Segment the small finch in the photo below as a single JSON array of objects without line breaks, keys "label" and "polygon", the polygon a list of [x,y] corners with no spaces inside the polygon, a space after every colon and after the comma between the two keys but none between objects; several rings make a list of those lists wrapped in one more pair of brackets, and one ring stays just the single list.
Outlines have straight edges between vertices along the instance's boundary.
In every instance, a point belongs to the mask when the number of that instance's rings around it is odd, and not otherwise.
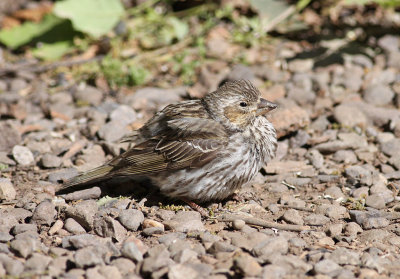
[{"label": "small finch", "polygon": [[278,106],[260,97],[260,91],[248,81],[240,80],[226,83],[215,91],[198,100],[191,100],[169,105],[159,112],[141,128],[122,140],[132,143],[133,147],[104,165],[79,175],[66,182],[58,192],[62,192],[71,187],[89,185],[116,177],[148,178],[166,196],[180,199],[187,202],[193,206],[195,202],[205,202],[225,199],[253,178],[260,169],[264,165],[274,157],[277,145],[277,141],[275,129],[265,116],[269,112]]}]

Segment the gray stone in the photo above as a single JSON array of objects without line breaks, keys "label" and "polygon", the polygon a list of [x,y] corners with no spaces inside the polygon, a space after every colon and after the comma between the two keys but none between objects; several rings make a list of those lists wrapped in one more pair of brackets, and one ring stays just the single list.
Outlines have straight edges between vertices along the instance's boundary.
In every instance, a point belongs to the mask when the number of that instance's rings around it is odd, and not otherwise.
[{"label": "gray stone", "polygon": [[363,232],[363,230],[360,226],[360,225],[354,222],[351,222],[347,223],[344,231],[345,235],[352,236],[354,236],[362,232]]},{"label": "gray stone", "polygon": [[319,151],[315,149],[312,149],[308,151],[305,156],[312,164],[316,169],[319,169],[323,167],[324,159],[322,155]]},{"label": "gray stone", "polygon": [[53,103],[71,104],[73,100],[72,97],[72,95],[68,92],[57,92],[57,93],[50,95],[49,98],[50,102]]},{"label": "gray stone", "polygon": [[128,241],[123,244],[121,251],[121,252],[123,256],[132,260],[137,263],[143,261],[143,256],[141,252],[135,243],[131,241]]},{"label": "gray stone", "polygon": [[280,279],[285,277],[289,271],[288,271],[286,267],[279,266],[271,264],[264,266],[263,269],[262,278],[265,279]]},{"label": "gray stone", "polygon": [[279,254],[275,256],[277,257],[272,257],[271,259],[271,263],[276,266],[284,267],[286,270],[293,274],[297,274],[299,278],[300,277],[305,274],[312,270],[312,265],[308,263],[307,263],[298,257],[294,255],[279,255]]},{"label": "gray stone", "polygon": [[34,157],[31,151],[27,147],[18,145],[15,145],[12,150],[12,153],[15,160],[18,164],[25,166],[30,165],[34,163]]},{"label": "gray stone", "polygon": [[385,132],[381,132],[376,135],[376,139],[379,144],[382,144],[389,141],[394,139],[395,137],[393,133]]},{"label": "gray stone", "polygon": [[315,120],[311,123],[310,128],[317,131],[325,131],[330,124],[326,116],[322,115],[323,116],[320,116]]},{"label": "gray stone", "polygon": [[65,220],[64,229],[71,233],[76,234],[81,234],[86,233],[85,229],[76,221],[72,218],[68,218]]},{"label": "gray stone", "polygon": [[21,141],[21,137],[20,133],[15,126],[9,123],[5,122],[1,122],[0,125],[0,129],[3,133],[0,133],[0,151],[10,152],[15,145],[20,143]]},{"label": "gray stone", "polygon": [[10,91],[14,92],[18,92],[24,89],[28,86],[28,84],[25,79],[19,78],[15,78],[11,80],[10,87]]},{"label": "gray stone", "polygon": [[385,50],[385,51],[392,52],[397,52],[399,51],[400,43],[398,36],[388,34],[378,39],[378,46]]},{"label": "gray stone", "polygon": [[138,210],[134,209],[128,209],[120,212],[118,219],[124,227],[128,229],[133,231],[137,231],[137,230],[144,220],[144,216],[142,212]]},{"label": "gray stone", "polygon": [[48,178],[50,182],[55,183],[61,183],[69,179],[78,175],[78,171],[74,168],[71,168],[67,169],[62,169],[62,170],[50,173]]},{"label": "gray stone", "polygon": [[255,258],[254,258],[247,254],[243,253],[234,259],[234,264],[235,268],[239,271],[239,273],[246,277],[248,276],[250,277],[254,277],[258,275],[262,272],[262,268]]},{"label": "gray stone", "polygon": [[27,239],[15,239],[10,243],[10,247],[13,252],[17,254],[16,255],[26,258],[34,252],[35,246],[34,246],[32,241],[30,241]]},{"label": "gray stone", "polygon": [[364,113],[368,118],[371,121],[378,127],[382,127],[393,121],[397,121],[395,120],[400,118],[400,111],[397,109],[385,108],[381,107],[377,107],[374,105],[364,103],[360,102],[358,106]]},{"label": "gray stone", "polygon": [[93,225],[94,217],[98,210],[98,206],[96,202],[93,200],[87,200],[79,203],[72,207],[67,208],[66,212],[67,216],[68,216],[74,219],[80,224],[87,230],[89,230],[93,229]]},{"label": "gray stone", "polygon": [[[186,234],[179,232],[171,232],[173,233],[168,233],[158,238],[158,240],[160,244],[164,244],[168,246],[172,243],[176,241],[178,239],[184,239],[186,238]],[[219,238],[214,239],[216,240],[210,240],[209,242],[217,241]],[[200,235],[201,240],[202,239],[202,235]]]},{"label": "gray stone", "polygon": [[18,260],[12,258],[4,254],[0,254],[0,262],[6,271],[7,274],[11,276],[19,277],[19,276],[23,271],[24,270],[24,266],[22,262]]},{"label": "gray stone", "polygon": [[78,268],[84,268],[94,266],[96,265],[100,265],[104,264],[103,260],[101,256],[95,248],[90,246],[91,247],[87,247],[80,249],[75,253],[74,258],[75,264],[76,264]]},{"label": "gray stone", "polygon": [[260,257],[263,261],[271,259],[271,257],[275,257],[277,255],[283,255],[287,253],[289,247],[288,242],[284,237],[280,236],[276,237],[271,237],[270,239],[263,241],[255,246],[252,251],[255,256]]},{"label": "gray stone", "polygon": [[345,207],[338,205],[329,205],[326,210],[325,213],[326,216],[333,219],[342,219],[348,217],[347,209]]},{"label": "gray stone", "polygon": [[255,76],[251,68],[242,64],[238,64],[233,66],[231,71],[228,75],[227,78],[230,80],[238,80],[243,79],[247,80],[252,81],[255,79]]},{"label": "gray stone", "polygon": [[303,225],[304,223],[302,216],[301,216],[297,210],[293,209],[288,209],[284,214],[282,217],[282,219],[291,224]]},{"label": "gray stone", "polygon": [[351,250],[343,247],[338,247],[330,254],[329,259],[340,265],[354,265],[356,266],[360,264],[360,254],[356,251]]},{"label": "gray stone", "polygon": [[368,147],[368,143],[366,137],[362,135],[357,134],[353,132],[349,132],[351,133],[340,133],[337,135],[339,139],[346,143],[348,143],[351,148],[354,149],[366,148]]},{"label": "gray stone", "polygon": [[181,250],[174,255],[173,257],[174,261],[178,262],[179,263],[185,263],[191,261],[192,261],[198,257],[198,253],[190,249],[186,248],[182,250]]},{"label": "gray stone", "polygon": [[0,243],[8,242],[9,241],[13,239],[13,235],[12,237],[8,232],[4,232],[0,231]]},{"label": "gray stone", "polygon": [[9,201],[14,200],[16,197],[16,191],[10,179],[6,178],[0,178],[0,200],[4,200]]},{"label": "gray stone", "polygon": [[171,220],[164,222],[164,225],[168,228],[179,232],[198,231],[204,231],[205,229],[204,225],[201,221],[201,217],[200,213],[193,211],[179,211]]},{"label": "gray stone", "polygon": [[111,263],[111,265],[116,267],[120,272],[123,275],[129,274],[133,274],[135,270],[136,265],[130,260],[125,258],[116,258],[118,259],[114,259]]},{"label": "gray stone", "polygon": [[326,217],[320,214],[311,214],[305,217],[304,218],[304,223],[308,225],[319,226],[321,226],[329,222],[329,218]]},{"label": "gray stone", "polygon": [[288,98],[289,98],[295,101],[300,105],[304,105],[312,103],[315,101],[316,95],[312,90],[302,89],[304,88],[299,88],[295,85],[289,83],[287,90],[288,90]]},{"label": "gray stone", "polygon": [[339,223],[335,224],[333,224],[329,226],[327,230],[328,234],[328,235],[333,236],[331,237],[337,236],[341,234],[343,229],[343,224]]},{"label": "gray stone", "polygon": [[385,208],[385,201],[383,197],[378,194],[373,194],[366,197],[366,205],[376,209],[381,209]]},{"label": "gray stone", "polygon": [[55,155],[47,153],[48,154],[43,155],[43,156],[41,159],[41,165],[46,168],[56,168],[60,166],[62,162],[62,159]]},{"label": "gray stone", "polygon": [[387,105],[391,103],[394,97],[394,93],[389,86],[381,84],[377,84],[371,86],[367,88],[366,89],[363,96],[364,98],[367,102],[376,106],[383,106]]},{"label": "gray stone", "polygon": [[339,151],[335,152],[332,158],[335,161],[339,163],[351,164],[355,164],[358,161],[356,156],[354,152],[350,150],[337,150]]},{"label": "gray stone", "polygon": [[200,275],[195,269],[188,265],[184,264],[173,264],[169,269],[168,274],[168,278],[173,279],[195,279],[200,277]]},{"label": "gray stone", "polygon": [[241,230],[245,225],[246,224],[245,221],[244,221],[240,219],[237,219],[232,222],[232,227],[236,230]]},{"label": "gray stone", "polygon": [[42,225],[44,224],[50,226],[54,221],[57,214],[57,212],[55,208],[55,205],[50,201],[43,201],[36,207],[33,213],[32,220],[34,222],[37,224]]},{"label": "gray stone", "polygon": [[114,122],[119,122],[122,124],[128,125],[129,124],[137,120],[137,116],[135,111],[130,107],[126,105],[121,105],[111,112],[110,117],[111,121]]},{"label": "gray stone", "polygon": [[36,253],[34,253],[25,263],[25,271],[28,272],[32,272],[36,274],[39,274],[44,273],[47,267],[50,263],[52,260],[52,258],[48,256],[43,255]]},{"label": "gray stone", "polygon": [[138,90],[133,94],[126,97],[123,103],[127,105],[132,107],[136,110],[143,110],[143,108],[153,112],[162,108],[168,104],[175,103],[180,101],[182,96],[186,93],[186,89],[184,87],[180,87],[168,89],[164,89],[151,87],[147,87]]},{"label": "gray stone", "polygon": [[350,183],[354,185],[357,184],[363,184],[368,186],[372,184],[372,172],[360,166],[350,166],[345,169],[345,174],[349,182]]},{"label": "gray stone", "polygon": [[126,124],[118,121],[112,121],[108,122],[99,129],[98,134],[101,139],[103,139],[107,142],[115,142],[120,140],[124,135],[128,133],[129,130],[126,128],[127,126]]},{"label": "gray stone", "polygon": [[16,162],[10,158],[8,157],[8,153],[6,152],[0,151],[0,164],[11,166],[17,165],[16,164]]},{"label": "gray stone", "polygon": [[237,250],[238,248],[226,242],[221,241],[217,241],[213,243],[207,251],[212,254],[216,254],[220,252],[232,252]]},{"label": "gray stone", "polygon": [[342,104],[340,105],[335,107],[334,110],[334,117],[337,122],[342,125],[348,127],[353,127],[357,126],[362,127],[366,127],[368,122],[367,118],[363,112],[358,108],[354,106],[346,104]]},{"label": "gray stone", "polygon": [[387,188],[386,183],[388,182],[384,181],[381,181],[377,183],[370,188],[370,194],[373,195],[377,195],[383,198],[383,199],[386,204],[391,202],[394,201],[394,196],[392,191]]},{"label": "gray stone", "polygon": [[92,187],[92,188],[76,191],[65,195],[64,198],[67,201],[81,200],[96,199],[100,197],[101,195],[101,189],[98,187]]},{"label": "gray stone", "polygon": [[369,194],[369,188],[365,186],[358,188],[353,190],[352,192],[352,196],[357,199],[366,198]]},{"label": "gray stone", "polygon": [[95,232],[100,236],[105,237],[111,237],[115,239],[119,242],[125,239],[127,235],[127,232],[125,228],[116,220],[108,216],[96,218],[95,219],[93,224]]},{"label": "gray stone", "polygon": [[347,143],[343,141],[337,140],[327,142],[318,144],[314,147],[323,154],[327,154],[337,152],[338,150],[342,150],[352,148],[351,144]]},{"label": "gray stone", "polygon": [[146,228],[142,230],[142,234],[146,236],[150,236],[158,234],[160,234],[164,233],[164,227],[148,227],[150,228]]},{"label": "gray stone", "polygon": [[319,262],[314,266],[314,270],[316,274],[320,274],[327,275],[333,277],[337,276],[341,271],[342,270],[340,266],[336,263],[333,261],[329,259],[326,259]]},{"label": "gray stone", "polygon": [[290,138],[290,146],[293,148],[301,147],[307,144],[310,138],[309,134],[305,131],[303,130],[299,130],[296,134],[295,136]]},{"label": "gray stone", "polygon": [[294,59],[296,60],[292,60],[288,63],[288,67],[290,71],[294,72],[298,72],[303,73],[309,71],[310,71],[313,69],[314,63],[313,59]]},{"label": "gray stone", "polygon": [[345,196],[340,188],[336,186],[331,186],[326,189],[324,193],[334,199],[338,199],[346,197]]},{"label": "gray stone", "polygon": [[386,228],[390,223],[388,219],[381,217],[370,217],[363,220],[362,225],[363,229],[367,230],[369,229],[373,229]]},{"label": "gray stone", "polygon": [[397,138],[384,142],[385,143],[381,144],[381,148],[382,152],[389,156],[395,156],[399,154],[400,154],[400,139],[398,138]]},{"label": "gray stone", "polygon": [[355,210],[349,210],[349,212],[351,219],[357,223],[357,224],[361,225],[363,222],[368,216],[367,212],[363,211]]},{"label": "gray stone", "polygon": [[36,225],[34,224],[18,224],[14,226],[12,230],[12,234],[15,235],[23,233],[27,231],[32,231],[37,232],[38,229]]},{"label": "gray stone", "polygon": [[162,268],[163,267],[168,266],[174,263],[169,257],[170,256],[168,251],[167,250],[164,245],[159,245],[153,247],[148,251],[149,257],[145,258],[142,265],[142,272],[146,274],[152,273]]},{"label": "gray stone", "polygon": [[103,93],[98,89],[95,87],[91,86],[87,86],[83,89],[79,89],[74,93],[74,97],[76,101],[82,104],[87,104],[91,105],[96,106],[100,105],[101,102],[103,97]]},{"label": "gray stone", "polygon": [[344,74],[344,82],[343,80],[344,87],[350,91],[354,92],[358,92],[362,86],[363,84],[364,68],[356,65],[349,65],[351,66],[347,66],[347,72],[351,72],[353,74]]},{"label": "gray stone", "polygon": [[62,244],[63,248],[68,248],[72,246],[73,247],[77,249],[90,246],[98,246],[101,244],[99,238],[100,240],[100,238],[94,235],[88,234],[82,234],[80,235],[76,235],[65,237],[63,238],[63,242]]}]

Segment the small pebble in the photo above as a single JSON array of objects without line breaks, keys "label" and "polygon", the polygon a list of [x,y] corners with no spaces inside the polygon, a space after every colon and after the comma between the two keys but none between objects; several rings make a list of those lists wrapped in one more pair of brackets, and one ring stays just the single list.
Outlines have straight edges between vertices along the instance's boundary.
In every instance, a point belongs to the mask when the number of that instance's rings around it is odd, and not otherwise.
[{"label": "small pebble", "polygon": [[245,225],[246,224],[245,221],[238,219],[237,219],[233,221],[232,224],[233,229],[237,230],[241,230]]}]

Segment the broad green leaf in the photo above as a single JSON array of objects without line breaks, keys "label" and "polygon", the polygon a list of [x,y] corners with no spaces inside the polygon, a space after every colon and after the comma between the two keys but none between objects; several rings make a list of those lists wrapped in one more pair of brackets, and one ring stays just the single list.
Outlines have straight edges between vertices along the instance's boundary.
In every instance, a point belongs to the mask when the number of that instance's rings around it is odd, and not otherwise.
[{"label": "broad green leaf", "polygon": [[386,7],[396,7],[400,6],[400,0],[346,0],[345,3],[345,4],[350,5],[365,5],[373,3]]},{"label": "broad green leaf", "polygon": [[311,0],[299,0],[296,5],[297,10],[300,11],[304,9],[304,8],[310,4]]},{"label": "broad green leaf", "polygon": [[58,18],[53,15],[49,14],[50,15],[45,16],[41,22],[37,23],[31,22],[27,22],[21,25],[16,27],[9,30],[0,30],[0,42],[10,48],[15,49],[30,42],[35,38],[40,36],[44,34],[60,23],[62,23],[63,19]]},{"label": "broad green leaf", "polygon": [[117,24],[124,12],[124,8],[119,0],[65,0],[56,3],[53,11],[58,17],[70,19],[75,29],[82,32],[87,33],[95,37],[102,36],[108,32]]},{"label": "broad green leaf", "polygon": [[173,28],[175,36],[178,40],[182,40],[187,34],[189,32],[189,28],[187,24],[187,23],[184,22],[175,17],[169,17],[167,21]]},{"label": "broad green leaf", "polygon": [[289,6],[286,2],[287,1],[277,0],[250,0],[250,4],[255,8],[262,17],[266,18],[270,21],[276,17],[280,16]]},{"label": "broad green leaf", "polygon": [[72,49],[72,46],[70,41],[60,41],[62,42],[58,42],[50,44],[43,44],[38,48],[34,49],[32,52],[35,57],[40,58],[44,60],[56,60],[60,58]]}]

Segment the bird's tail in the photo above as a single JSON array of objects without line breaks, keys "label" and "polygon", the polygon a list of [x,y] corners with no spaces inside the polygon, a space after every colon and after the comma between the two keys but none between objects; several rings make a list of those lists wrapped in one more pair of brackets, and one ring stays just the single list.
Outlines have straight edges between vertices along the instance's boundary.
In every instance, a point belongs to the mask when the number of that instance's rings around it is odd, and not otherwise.
[{"label": "bird's tail", "polygon": [[64,194],[64,193],[72,191],[72,190],[85,188],[85,186],[108,179],[111,172],[113,168],[112,166],[108,165],[104,165],[82,173],[66,181],[56,193],[57,194]]}]

